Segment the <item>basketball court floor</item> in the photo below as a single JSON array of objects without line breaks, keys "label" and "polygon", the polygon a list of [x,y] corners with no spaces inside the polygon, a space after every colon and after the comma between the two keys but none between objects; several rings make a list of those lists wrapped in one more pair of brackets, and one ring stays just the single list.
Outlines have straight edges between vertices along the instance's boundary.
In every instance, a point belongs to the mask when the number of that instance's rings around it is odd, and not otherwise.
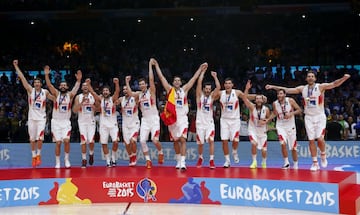
[{"label": "basketball court floor", "polygon": [[272,215],[329,215],[329,213],[323,213],[307,211],[294,210],[267,208],[246,207],[238,206],[201,205],[189,204],[178,204],[156,203],[132,203],[129,207],[127,213],[125,211],[129,203],[98,203],[100,204],[84,205],[58,205],[36,206],[10,207],[4,208],[0,208],[0,214],[3,215],[94,215],[169,215],[215,215]]}]

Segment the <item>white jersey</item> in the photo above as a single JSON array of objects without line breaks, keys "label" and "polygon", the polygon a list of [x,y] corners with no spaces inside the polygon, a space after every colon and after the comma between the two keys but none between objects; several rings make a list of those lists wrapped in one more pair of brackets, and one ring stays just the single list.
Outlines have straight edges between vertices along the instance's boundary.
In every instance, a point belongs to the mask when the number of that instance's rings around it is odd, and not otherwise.
[{"label": "white jersey", "polygon": [[70,120],[71,116],[71,105],[72,107],[71,101],[70,94],[69,92],[64,95],[61,95],[60,91],[55,101],[54,102],[53,106],[52,119],[61,120]]},{"label": "white jersey", "polygon": [[288,119],[284,119],[285,114],[288,113],[292,112],[294,111],[290,103],[290,99],[287,97],[286,96],[284,100],[284,104],[280,104],[279,100],[276,100],[274,104],[275,104],[275,107],[274,107],[277,113],[276,127],[279,126],[283,127],[287,127],[291,128],[295,127],[295,118],[294,116],[290,116],[292,117]]},{"label": "white jersey", "polygon": [[159,114],[158,111],[156,104],[156,98],[154,98],[152,97],[150,92],[148,88],[145,92],[140,92],[139,97],[140,109],[142,113],[142,117],[144,118],[148,118]]},{"label": "white jersey", "polygon": [[28,117],[29,120],[45,120],[46,118],[46,91],[43,89],[42,88],[40,92],[36,92],[36,91],[34,87],[29,95],[28,93],[28,102],[29,106]]},{"label": "white jersey", "polygon": [[213,100],[211,96],[211,95],[207,97],[202,93],[200,98],[200,102],[197,104],[196,123],[202,126],[210,125],[214,123],[213,118]]},{"label": "white jersey", "polygon": [[100,125],[105,125],[110,127],[115,126],[117,126],[117,122],[116,107],[112,99],[112,97],[107,98],[109,99],[102,98],[101,100],[100,107],[101,105],[100,116]]},{"label": "white jersey", "polygon": [[180,117],[187,116],[189,110],[187,98],[184,90],[182,89],[184,88],[179,88],[181,89],[175,89],[175,100],[176,110],[176,114],[178,118]]},{"label": "white jersey", "polygon": [[320,92],[320,88],[318,83],[316,83],[313,89],[309,88],[309,85],[307,85],[303,88],[302,95],[304,102],[304,111],[305,115],[309,115],[314,116],[322,114],[325,114],[324,105],[324,99],[325,97],[324,92]]},{"label": "white jersey", "polygon": [[138,110],[138,106],[136,102],[134,97],[126,97],[124,96],[121,102],[122,121],[123,125],[126,125],[126,127],[133,127],[130,125],[134,125],[139,123]]},{"label": "white jersey", "polygon": [[266,134],[267,130],[267,125],[265,124],[261,125],[260,126],[258,122],[261,120],[265,120],[266,118],[266,106],[264,105],[261,106],[263,107],[259,110],[256,109],[258,108],[254,108],[254,110],[250,113],[249,126],[248,128],[249,132],[249,133],[260,134]]},{"label": "white jersey", "polygon": [[81,104],[81,107],[78,112],[78,123],[81,124],[85,124],[93,122],[95,122],[95,119],[93,107],[95,103],[95,99],[91,93],[85,96],[82,92],[80,95],[79,93],[79,104]]},{"label": "white jersey", "polygon": [[225,90],[223,90],[221,91],[220,102],[222,110],[221,117],[221,118],[230,119],[239,119],[240,121],[240,111],[239,100],[234,89],[232,89],[229,95],[227,95]]}]

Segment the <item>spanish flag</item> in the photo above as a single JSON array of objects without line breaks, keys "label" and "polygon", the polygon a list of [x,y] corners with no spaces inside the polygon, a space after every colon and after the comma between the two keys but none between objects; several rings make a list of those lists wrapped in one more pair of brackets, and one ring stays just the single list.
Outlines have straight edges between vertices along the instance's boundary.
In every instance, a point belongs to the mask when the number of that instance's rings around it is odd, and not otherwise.
[{"label": "spanish flag", "polygon": [[176,89],[172,88],[171,89],[167,96],[167,101],[166,103],[163,111],[160,115],[160,117],[163,121],[166,126],[171,125],[175,123],[177,119],[176,113],[175,98],[175,90]]}]

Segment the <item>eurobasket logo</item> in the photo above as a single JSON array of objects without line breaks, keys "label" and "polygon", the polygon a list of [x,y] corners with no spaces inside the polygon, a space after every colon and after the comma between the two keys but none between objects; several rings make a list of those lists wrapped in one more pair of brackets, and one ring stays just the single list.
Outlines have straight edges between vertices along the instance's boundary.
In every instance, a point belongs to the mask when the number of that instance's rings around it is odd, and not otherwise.
[{"label": "eurobasket logo", "polygon": [[148,202],[150,200],[155,201],[157,200],[155,194],[156,196],[157,190],[157,186],[153,180],[146,178],[138,182],[137,186],[136,187],[136,191],[139,197],[145,200],[144,201],[144,202]]}]

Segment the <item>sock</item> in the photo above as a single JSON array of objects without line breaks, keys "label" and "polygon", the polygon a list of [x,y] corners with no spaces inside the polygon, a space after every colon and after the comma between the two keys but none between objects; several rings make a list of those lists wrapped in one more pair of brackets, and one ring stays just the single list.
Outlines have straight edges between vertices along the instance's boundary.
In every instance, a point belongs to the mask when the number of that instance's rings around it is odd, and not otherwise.
[{"label": "sock", "polygon": [[287,156],[285,159],[284,157],[284,162],[285,164],[289,164],[289,161]]},{"label": "sock", "polygon": [[201,154],[199,154],[199,158],[203,159],[203,155]]},{"label": "sock", "polygon": [[36,151],[34,150],[30,152],[32,152],[32,157],[36,157]]},{"label": "sock", "polygon": [[210,155],[210,160],[214,160],[214,155]]},{"label": "sock", "polygon": [[150,156],[149,155],[145,155],[145,159],[148,161],[150,161]]},{"label": "sock", "polygon": [[225,160],[229,162],[230,162],[230,156],[229,155],[225,155]]}]

